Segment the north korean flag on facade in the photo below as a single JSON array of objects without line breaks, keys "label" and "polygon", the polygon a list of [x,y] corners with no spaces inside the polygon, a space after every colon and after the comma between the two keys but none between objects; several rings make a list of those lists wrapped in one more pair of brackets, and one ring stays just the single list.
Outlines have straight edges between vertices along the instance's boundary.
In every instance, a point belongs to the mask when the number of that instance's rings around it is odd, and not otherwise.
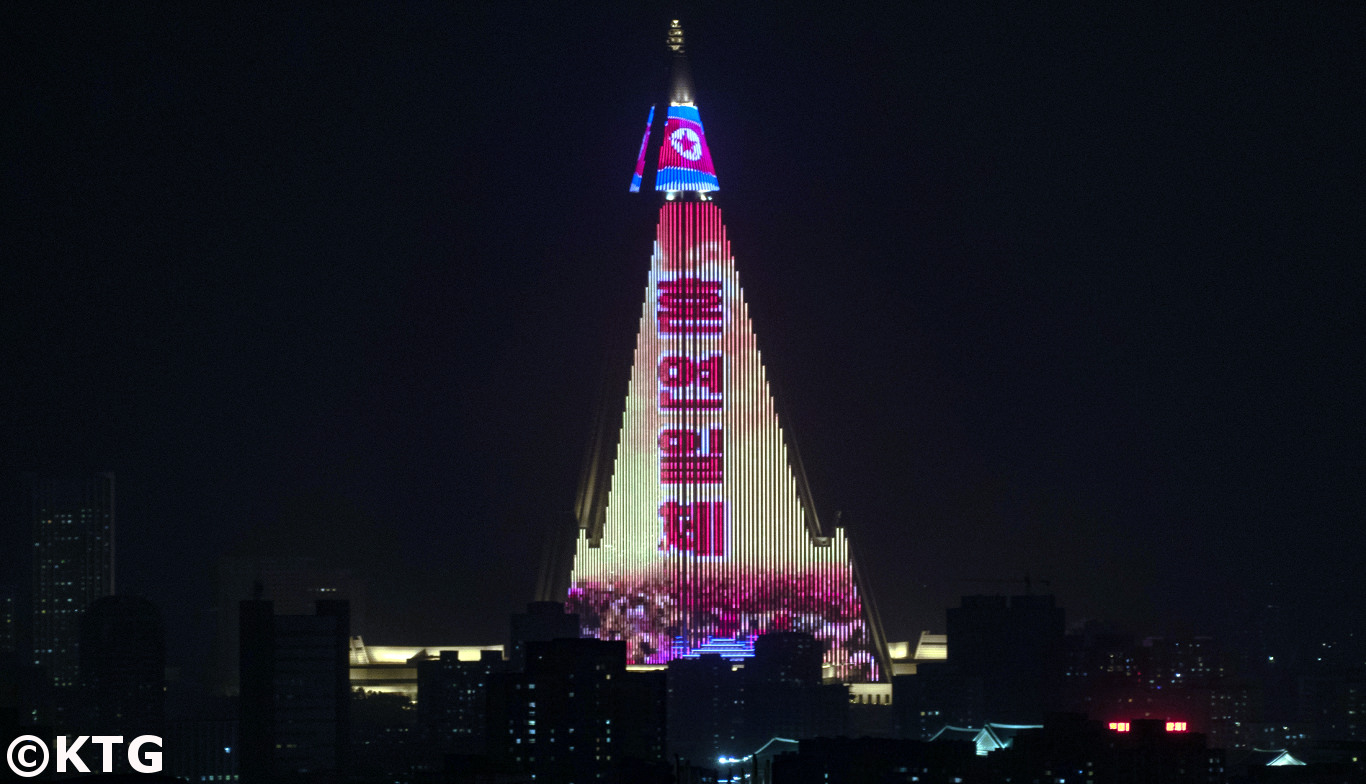
[{"label": "north korean flag on facade", "polygon": [[718,190],[719,186],[697,108],[692,106],[670,106],[668,110],[656,181],[656,191],[692,191],[705,192]]}]

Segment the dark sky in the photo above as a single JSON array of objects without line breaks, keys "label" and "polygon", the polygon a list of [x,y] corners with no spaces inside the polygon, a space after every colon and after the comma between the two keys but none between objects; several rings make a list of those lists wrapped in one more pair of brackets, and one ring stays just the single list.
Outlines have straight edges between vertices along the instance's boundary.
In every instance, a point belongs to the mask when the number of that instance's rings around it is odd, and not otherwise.
[{"label": "dark sky", "polygon": [[[1361,608],[1366,582],[1362,231],[1366,6],[1267,2],[1202,10],[1048,4],[908,4],[896,13],[826,9],[818,16],[716,3],[687,11],[688,46],[731,239],[783,418],[799,442],[822,515],[841,511],[863,551],[892,638],[943,627],[943,608],[961,594],[997,590],[974,579],[1046,579],[1073,619],[1105,618],[1133,632],[1233,632],[1271,595],[1307,621]],[[220,554],[270,543],[366,564],[378,607],[371,642],[479,642],[502,638],[506,615],[531,597],[544,530],[567,519],[600,395],[620,404],[647,271],[657,198],[625,192],[646,110],[665,90],[667,11],[643,5],[626,14],[552,4],[215,5],[87,3],[5,10],[0,26],[3,348],[0,466],[110,469],[117,472],[119,588],[157,601],[172,628],[172,657],[194,658],[211,622],[210,566]]]}]

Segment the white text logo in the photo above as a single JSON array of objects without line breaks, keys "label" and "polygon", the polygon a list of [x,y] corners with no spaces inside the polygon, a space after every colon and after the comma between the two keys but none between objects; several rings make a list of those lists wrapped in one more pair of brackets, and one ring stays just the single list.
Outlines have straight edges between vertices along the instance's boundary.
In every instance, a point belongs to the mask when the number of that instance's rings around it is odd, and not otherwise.
[{"label": "white text logo", "polygon": [[[80,736],[58,736],[56,740],[56,773],[72,772],[85,773],[92,772],[78,753],[88,740],[91,745],[100,747],[100,772],[109,773],[114,771],[114,747],[124,743],[124,736]],[[47,767],[53,756],[43,740],[33,735],[23,735],[14,739],[7,748],[6,761],[12,772],[21,777],[28,778],[41,774]],[[142,734],[133,739],[127,749],[128,764],[135,771],[141,773],[158,773],[162,771],[162,737]],[[157,749],[144,751],[142,747],[151,745]]]}]

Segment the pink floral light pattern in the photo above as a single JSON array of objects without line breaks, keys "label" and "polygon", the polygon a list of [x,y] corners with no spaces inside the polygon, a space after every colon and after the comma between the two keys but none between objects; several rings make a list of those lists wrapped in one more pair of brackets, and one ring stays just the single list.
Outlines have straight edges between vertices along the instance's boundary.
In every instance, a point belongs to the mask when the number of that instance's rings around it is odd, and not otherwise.
[{"label": "pink floral light pattern", "polygon": [[[865,636],[861,603],[846,569],[814,569],[798,574],[764,572],[723,578],[711,577],[675,582],[646,578],[608,583],[579,581],[570,590],[566,609],[579,615],[584,636],[627,641],[629,662],[644,664],[665,663],[673,656],[671,643],[679,636],[696,646],[710,637],[749,637],[769,631],[800,631],[812,634],[827,646],[826,663],[834,667],[833,675],[847,682],[876,681],[877,669],[871,643]],[[685,619],[693,619],[694,628],[686,628]]]}]

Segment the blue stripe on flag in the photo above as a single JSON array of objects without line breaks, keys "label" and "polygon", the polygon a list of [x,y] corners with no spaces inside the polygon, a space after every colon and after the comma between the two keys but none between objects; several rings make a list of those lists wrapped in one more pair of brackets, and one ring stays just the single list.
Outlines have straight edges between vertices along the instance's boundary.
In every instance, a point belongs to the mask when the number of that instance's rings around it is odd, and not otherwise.
[{"label": "blue stripe on flag", "polygon": [[686,119],[701,125],[699,110],[694,106],[670,106],[667,114],[667,118],[677,118]]},{"label": "blue stripe on flag", "polygon": [[669,166],[660,169],[656,177],[656,190],[663,191],[696,191],[703,192],[719,190],[719,183],[717,178],[713,175],[693,170]]}]

